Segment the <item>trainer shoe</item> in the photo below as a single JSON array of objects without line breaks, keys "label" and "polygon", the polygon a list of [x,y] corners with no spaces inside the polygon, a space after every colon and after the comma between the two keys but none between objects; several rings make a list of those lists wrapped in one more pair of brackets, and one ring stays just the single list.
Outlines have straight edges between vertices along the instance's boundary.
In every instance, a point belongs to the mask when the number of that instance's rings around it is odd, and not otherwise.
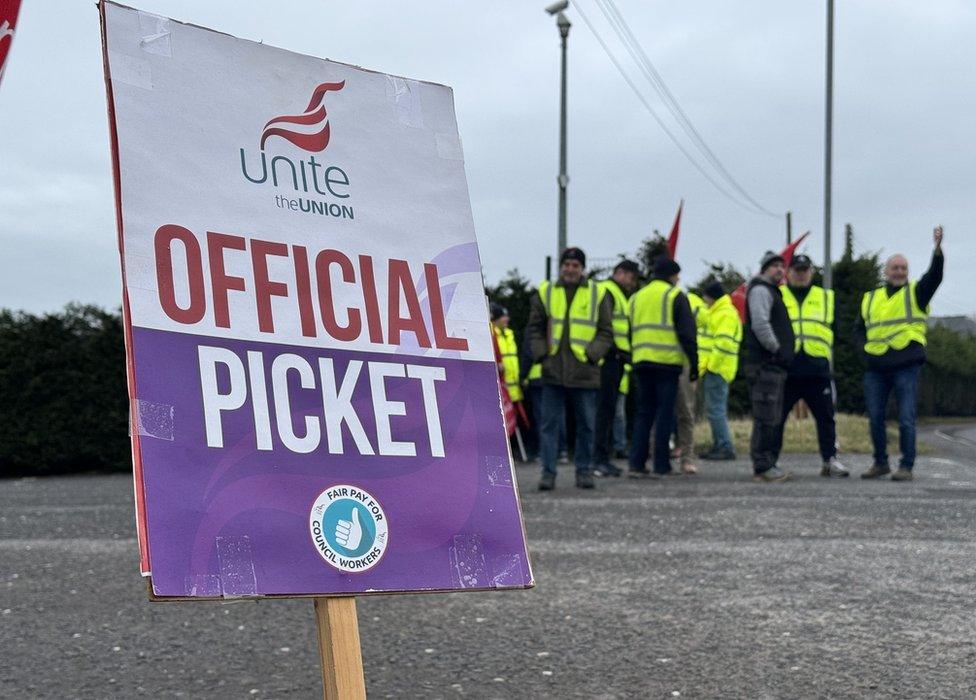
[{"label": "trainer shoe", "polygon": [[845,478],[850,476],[850,471],[835,458],[837,457],[833,457],[823,463],[820,474],[822,477]]},{"label": "trainer shoe", "polygon": [[913,480],[913,474],[912,470],[900,467],[892,474],[891,479],[893,481],[909,481]]},{"label": "trainer shoe", "polygon": [[694,475],[698,473],[697,466],[692,462],[685,462],[681,464],[681,472],[686,475]]},{"label": "trainer shoe", "polygon": [[557,463],[562,465],[569,464],[569,458],[568,453],[564,452],[559,454],[557,459]]},{"label": "trainer shoe", "polygon": [[773,467],[761,473],[754,474],[753,481],[769,483],[788,481],[792,476],[778,467]]},{"label": "trainer shoe", "polygon": [[549,472],[544,472],[538,485],[538,491],[550,491],[555,489],[556,474]]},{"label": "trainer shoe", "polygon": [[596,466],[593,470],[593,475],[597,477],[620,477],[623,471],[611,463],[605,463]]},{"label": "trainer shoe", "polygon": [[866,479],[877,479],[888,475],[891,471],[888,465],[875,464],[866,471],[861,474],[859,478]]},{"label": "trainer shoe", "polygon": [[578,472],[576,475],[576,487],[582,489],[591,489],[595,488],[593,476],[591,472]]}]

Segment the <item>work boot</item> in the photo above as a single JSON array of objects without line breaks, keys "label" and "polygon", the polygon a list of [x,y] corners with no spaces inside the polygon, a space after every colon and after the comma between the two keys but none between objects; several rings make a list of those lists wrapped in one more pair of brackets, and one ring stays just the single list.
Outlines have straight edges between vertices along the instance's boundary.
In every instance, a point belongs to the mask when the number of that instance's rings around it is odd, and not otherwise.
[{"label": "work boot", "polygon": [[591,489],[595,488],[593,476],[591,472],[578,472],[576,475],[576,487],[582,489]]},{"label": "work boot", "polygon": [[865,479],[877,479],[888,475],[891,471],[888,465],[878,464],[874,464],[872,467],[860,475],[860,478]]},{"label": "work boot", "polygon": [[891,479],[893,481],[909,481],[913,480],[913,474],[912,470],[900,467],[892,474]]},{"label": "work boot", "polygon": [[823,463],[820,474],[822,477],[845,478],[850,476],[850,471],[835,458],[837,457],[832,457]]},{"label": "work boot", "polygon": [[550,491],[555,489],[556,474],[551,472],[544,472],[538,485],[538,491]]},{"label": "work boot", "polygon": [[788,481],[792,476],[778,467],[773,467],[765,471],[754,475],[753,481],[769,483]]}]

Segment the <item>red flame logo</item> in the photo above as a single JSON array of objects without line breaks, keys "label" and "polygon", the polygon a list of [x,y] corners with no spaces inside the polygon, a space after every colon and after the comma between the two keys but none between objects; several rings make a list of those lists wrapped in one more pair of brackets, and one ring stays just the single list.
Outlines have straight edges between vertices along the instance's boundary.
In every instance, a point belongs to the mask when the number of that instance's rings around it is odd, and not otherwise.
[{"label": "red flame logo", "polygon": [[273,118],[265,126],[261,137],[260,148],[264,149],[267,138],[274,136],[280,136],[301,149],[311,152],[319,152],[327,147],[330,137],[330,128],[323,100],[326,93],[340,90],[344,87],[345,81],[334,83],[323,83],[316,87],[305,111],[299,115],[284,115]]}]

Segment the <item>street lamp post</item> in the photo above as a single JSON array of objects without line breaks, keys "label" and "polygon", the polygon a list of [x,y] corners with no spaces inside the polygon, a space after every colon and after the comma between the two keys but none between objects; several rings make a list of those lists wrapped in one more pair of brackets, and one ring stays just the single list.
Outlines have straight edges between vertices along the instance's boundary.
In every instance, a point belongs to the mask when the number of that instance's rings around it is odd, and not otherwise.
[{"label": "street lamp post", "polygon": [[560,134],[559,175],[557,179],[559,195],[558,216],[557,259],[567,246],[567,188],[569,179],[567,172],[567,40],[571,24],[563,12],[568,6],[568,0],[561,0],[546,7],[548,14],[556,16],[556,22],[561,38],[561,85],[560,108]]}]

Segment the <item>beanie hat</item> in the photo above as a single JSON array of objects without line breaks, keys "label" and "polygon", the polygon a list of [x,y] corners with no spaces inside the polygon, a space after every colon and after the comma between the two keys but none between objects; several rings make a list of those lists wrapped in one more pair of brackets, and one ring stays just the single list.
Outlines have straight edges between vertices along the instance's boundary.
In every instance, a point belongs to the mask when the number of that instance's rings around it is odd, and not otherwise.
[{"label": "beanie hat", "polygon": [[667,279],[679,273],[681,269],[678,263],[667,257],[661,257],[655,262],[654,269],[654,276],[661,279]]},{"label": "beanie hat", "polygon": [[764,272],[768,267],[776,262],[784,263],[784,258],[780,255],[769,250],[764,253],[761,259],[760,266],[760,274]]},{"label": "beanie hat", "polygon": [[490,306],[490,315],[492,322],[504,316],[508,315],[507,309],[499,304],[491,301]]},{"label": "beanie hat", "polygon": [[704,294],[714,300],[717,300],[726,294],[726,292],[722,284],[717,280],[713,280],[704,287],[703,292]]},{"label": "beanie hat", "polygon": [[614,272],[622,271],[639,275],[640,271],[638,264],[630,259],[622,259],[614,268]]},{"label": "beanie hat", "polygon": [[562,253],[560,257],[560,265],[567,260],[577,260],[585,269],[586,263],[586,259],[585,254],[579,247],[567,247]]}]

